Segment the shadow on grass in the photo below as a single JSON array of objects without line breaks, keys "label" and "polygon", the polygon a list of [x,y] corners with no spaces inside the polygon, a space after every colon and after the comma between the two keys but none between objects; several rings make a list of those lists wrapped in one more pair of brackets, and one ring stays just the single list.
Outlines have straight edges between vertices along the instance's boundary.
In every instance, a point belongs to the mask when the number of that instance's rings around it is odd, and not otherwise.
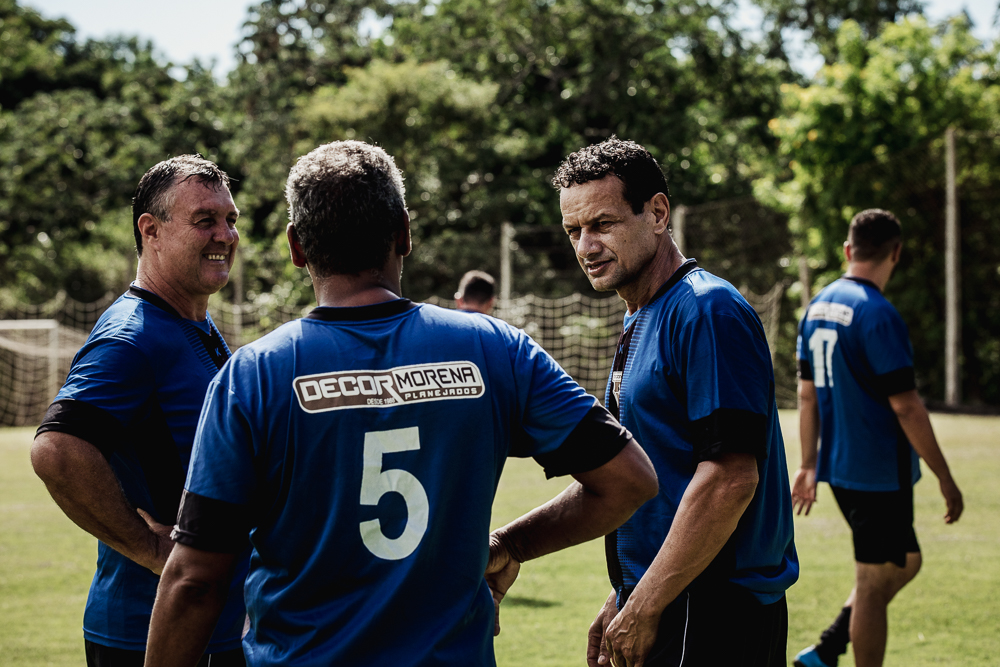
[{"label": "shadow on grass", "polygon": [[514,606],[530,608],[548,608],[562,605],[561,602],[538,599],[534,598],[513,596],[505,596],[502,602],[503,606]]}]

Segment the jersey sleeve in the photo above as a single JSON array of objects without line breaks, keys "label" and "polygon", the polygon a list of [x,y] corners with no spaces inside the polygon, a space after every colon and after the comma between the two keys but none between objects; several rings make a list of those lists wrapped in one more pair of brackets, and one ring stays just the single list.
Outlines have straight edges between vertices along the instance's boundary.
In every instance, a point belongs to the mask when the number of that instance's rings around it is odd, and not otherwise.
[{"label": "jersey sleeve", "polygon": [[109,337],[89,341],[76,359],[65,382],[39,428],[38,433],[49,431],[63,432],[91,443],[108,456],[118,448],[124,435],[124,429],[138,419],[153,390],[153,371],[144,353],[131,341]]},{"label": "jersey sleeve", "polygon": [[631,435],[557,364],[555,360],[523,332],[513,332],[508,347],[516,385],[519,413],[511,445],[511,456],[532,456],[542,465],[548,477],[584,472],[595,469],[614,458],[631,439]]},{"label": "jersey sleeve", "polygon": [[234,363],[230,362],[209,386],[198,424],[185,489],[172,538],[177,542],[207,551],[236,553],[246,547],[246,537],[252,526],[251,508],[257,481],[255,473],[255,431],[247,410],[233,390]]},{"label": "jersey sleeve", "polygon": [[761,326],[726,292],[718,290],[710,298],[702,300],[703,306],[682,330],[676,355],[683,383],[694,444],[694,463],[715,459],[727,453],[750,453],[760,460],[767,457],[767,416],[773,396],[773,373],[771,369],[770,354]]},{"label": "jersey sleeve", "polygon": [[890,396],[915,389],[915,382],[913,364],[913,353],[906,326],[896,310],[887,304],[885,308],[879,309],[867,329],[865,340],[866,355],[874,373],[874,386],[886,396]]}]

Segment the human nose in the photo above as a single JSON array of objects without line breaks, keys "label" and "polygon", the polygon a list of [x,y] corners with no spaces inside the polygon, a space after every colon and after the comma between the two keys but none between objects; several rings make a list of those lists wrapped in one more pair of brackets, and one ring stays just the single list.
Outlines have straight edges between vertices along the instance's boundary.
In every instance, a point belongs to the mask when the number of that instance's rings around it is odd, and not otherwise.
[{"label": "human nose", "polygon": [[227,246],[235,246],[239,240],[239,233],[236,227],[227,220],[224,220],[216,224],[213,240],[217,242],[222,243]]},{"label": "human nose", "polygon": [[576,252],[578,256],[585,259],[601,253],[602,245],[597,235],[592,231],[590,231],[586,228],[581,228],[579,237],[576,243]]}]

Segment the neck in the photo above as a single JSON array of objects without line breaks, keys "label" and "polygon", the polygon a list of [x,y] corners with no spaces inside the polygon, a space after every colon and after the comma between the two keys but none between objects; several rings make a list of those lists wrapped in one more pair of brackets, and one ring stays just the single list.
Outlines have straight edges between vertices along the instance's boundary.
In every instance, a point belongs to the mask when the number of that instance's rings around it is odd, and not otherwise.
[{"label": "neck", "polygon": [[[370,270],[357,274],[336,274],[325,277],[318,277],[310,270],[318,305],[325,307],[354,307],[378,304],[400,298],[401,292],[399,273],[388,273],[385,271]],[[393,275],[397,276],[395,280],[391,279]]]},{"label": "neck", "polygon": [[848,269],[845,276],[858,278],[868,280],[877,286],[880,291],[884,291],[886,285],[891,277],[894,265],[891,261],[884,260],[879,262],[861,262],[853,261],[848,263]]},{"label": "neck", "polygon": [[626,302],[628,313],[632,314],[648,303],[660,288],[686,260],[672,239],[667,237],[668,243],[661,244],[660,249],[638,278],[628,285],[617,290],[618,295]]},{"label": "neck", "polygon": [[168,281],[162,279],[160,275],[142,262],[140,258],[135,282],[136,286],[157,295],[175,309],[180,316],[186,319],[200,322],[205,321],[209,297],[208,295],[191,295],[183,293]]}]

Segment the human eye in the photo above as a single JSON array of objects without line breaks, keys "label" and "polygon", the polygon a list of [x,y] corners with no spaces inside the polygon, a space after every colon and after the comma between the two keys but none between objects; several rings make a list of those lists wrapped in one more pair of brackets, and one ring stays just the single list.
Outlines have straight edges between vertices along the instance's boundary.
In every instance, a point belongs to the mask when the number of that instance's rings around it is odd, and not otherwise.
[{"label": "human eye", "polygon": [[580,226],[567,226],[563,228],[570,239],[574,239],[579,238],[580,234]]}]

